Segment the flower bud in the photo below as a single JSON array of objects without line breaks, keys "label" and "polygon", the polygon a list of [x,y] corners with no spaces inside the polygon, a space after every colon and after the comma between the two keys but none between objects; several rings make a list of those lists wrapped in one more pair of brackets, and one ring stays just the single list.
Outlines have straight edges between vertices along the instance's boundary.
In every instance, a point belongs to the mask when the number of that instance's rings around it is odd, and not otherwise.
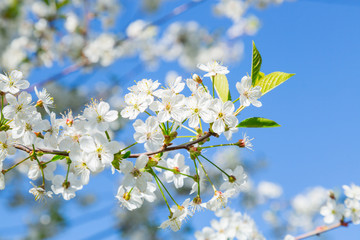
[{"label": "flower bud", "polygon": [[236,145],[241,148],[244,148],[246,145],[244,140],[242,139],[240,139],[237,143]]},{"label": "flower bud", "polygon": [[150,158],[149,156],[149,160],[147,164],[146,163],[146,167],[154,167],[158,165],[158,162],[160,158],[159,158],[155,156],[151,156]]},{"label": "flower bud", "polygon": [[336,200],[335,193],[333,191],[329,191],[329,197],[334,200]]},{"label": "flower bud", "polygon": [[197,74],[193,74],[192,77],[193,80],[199,84],[203,83],[202,82],[202,80]]},{"label": "flower bud", "polygon": [[190,158],[193,160],[195,160],[201,153],[201,148],[199,147],[191,146],[188,150],[190,154]]}]

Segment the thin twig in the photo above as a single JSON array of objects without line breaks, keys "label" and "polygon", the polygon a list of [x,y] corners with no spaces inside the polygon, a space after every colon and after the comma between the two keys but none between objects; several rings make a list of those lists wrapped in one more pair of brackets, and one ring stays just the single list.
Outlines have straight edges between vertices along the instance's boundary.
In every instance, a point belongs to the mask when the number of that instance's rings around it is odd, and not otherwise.
[{"label": "thin twig", "polygon": [[[193,141],[175,146],[171,147],[162,148],[162,149],[152,152],[139,153],[135,154],[131,154],[128,158],[136,158],[140,156],[141,155],[145,155],[149,156],[164,152],[165,152],[182,149],[188,149],[195,144],[203,141],[213,135],[215,134],[209,131],[204,135]],[[61,151],[57,150],[42,148],[35,148],[36,153],[37,152],[42,152],[45,154],[51,154],[65,156],[69,156],[69,153],[65,151]],[[32,148],[30,148],[21,144],[14,144],[13,146],[17,149],[24,151],[28,153],[33,152]]]},{"label": "thin twig", "polygon": [[340,227],[347,227],[353,221],[349,221],[345,222],[341,221],[340,222],[329,226],[322,226],[318,227],[314,230],[296,237],[295,239],[298,240],[305,239],[314,236],[318,236],[323,233],[327,232]]},{"label": "thin twig", "polygon": [[[68,156],[69,154],[68,152],[64,151],[55,150],[43,148],[35,148],[35,151],[38,152],[42,152],[48,154],[60,155],[64,156]],[[21,144],[14,144],[13,146],[17,149],[24,151],[28,153],[32,152],[33,151],[32,148],[25,146]]]}]

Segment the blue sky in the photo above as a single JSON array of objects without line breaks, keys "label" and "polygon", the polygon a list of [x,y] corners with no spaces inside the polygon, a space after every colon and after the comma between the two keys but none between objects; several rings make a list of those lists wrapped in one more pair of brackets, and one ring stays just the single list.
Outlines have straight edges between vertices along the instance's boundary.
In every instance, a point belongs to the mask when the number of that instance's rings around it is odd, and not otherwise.
[{"label": "blue sky", "polygon": [[[263,108],[250,108],[243,114],[244,118],[255,116],[265,117],[277,121],[283,127],[271,129],[247,129],[248,135],[254,137],[255,152],[246,153],[253,156],[266,156],[269,165],[267,169],[256,176],[256,181],[267,180],[281,184],[286,198],[290,198],[310,187],[319,185],[328,188],[340,187],[344,184],[356,183],[360,185],[359,176],[360,167],[359,162],[360,84],[358,73],[360,66],[359,56],[360,52],[360,5],[359,1],[322,0],[306,0],[293,2],[287,2],[279,6],[273,6],[263,11],[256,10],[252,12],[261,19],[262,27],[256,35],[244,39],[245,53],[241,62],[229,65],[230,73],[228,77],[232,86],[251,70],[251,41],[254,40],[263,58],[262,71],[266,73],[277,71],[296,73],[294,77],[262,98]],[[91,211],[111,204],[117,184],[104,177],[96,182],[91,182],[85,191],[99,190],[99,184],[107,183],[98,206],[91,207]],[[113,218],[105,216],[100,222],[91,222],[73,229],[61,235],[60,239],[66,236],[89,236],[96,226],[104,230]],[[196,13],[210,11],[211,0],[177,18],[185,20],[193,19],[214,26],[221,26],[226,20],[209,20]],[[358,239],[360,226],[351,226],[347,229],[339,229],[325,235],[330,239]],[[26,215],[26,209],[20,209],[10,213],[1,205],[0,214],[5,214],[10,217],[6,222],[1,217],[0,226],[15,226],[18,218]],[[158,72],[139,76],[162,80],[170,65],[162,66]],[[209,225],[206,212],[194,219],[195,227]],[[83,210],[69,204],[68,215],[75,217]],[[255,217],[260,230],[264,225],[260,218]],[[169,5],[177,5],[179,1],[175,1]],[[108,239],[116,239],[114,235]],[[111,207],[107,210],[110,215]],[[38,76],[32,76],[33,80]]]}]

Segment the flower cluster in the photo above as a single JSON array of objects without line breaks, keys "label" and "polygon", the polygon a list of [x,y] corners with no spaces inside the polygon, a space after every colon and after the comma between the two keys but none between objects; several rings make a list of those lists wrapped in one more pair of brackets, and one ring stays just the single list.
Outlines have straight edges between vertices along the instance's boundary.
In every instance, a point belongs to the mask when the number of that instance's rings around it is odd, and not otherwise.
[{"label": "flower cluster", "polygon": [[[0,127],[0,188],[5,189],[5,174],[20,164],[28,164],[27,176],[34,181],[40,179],[42,183],[40,186],[33,185],[29,192],[41,200],[60,194],[66,200],[76,197],[76,192],[89,182],[90,176],[109,168],[114,172],[121,173],[122,179],[116,196],[121,206],[131,210],[141,207],[144,201],[153,202],[157,197],[155,193],[158,189],[162,194],[170,212],[169,219],[162,224],[162,228],[169,227],[174,230],[179,230],[182,221],[199,209],[204,208],[214,211],[226,206],[229,198],[241,191],[247,181],[247,176],[241,164],[232,169],[222,169],[204,155],[204,149],[223,146],[253,147],[248,136],[234,143],[206,146],[211,137],[219,137],[222,133],[229,140],[237,130],[238,120],[237,115],[251,103],[256,106],[262,106],[257,99],[261,96],[261,87],[252,87],[247,76],[236,84],[242,86],[239,91],[239,98],[234,101],[224,101],[219,97],[215,97],[215,90],[206,86],[202,78],[195,74],[184,82],[181,76],[168,80],[163,88],[158,81],[144,79],[129,88],[130,93],[125,95],[125,105],[121,113],[121,117],[135,120],[133,124],[135,143],[123,148],[120,142],[111,139],[110,124],[118,119],[119,112],[110,109],[110,105],[103,101],[93,101],[87,105],[81,115],[74,117],[71,111],[58,118],[51,110],[54,105],[54,100],[46,90],[34,89],[38,99],[34,104],[31,95],[23,90],[29,87],[29,82],[24,80],[21,72],[14,70],[8,75],[0,75],[0,88],[2,100]],[[183,204],[179,205],[162,182],[173,183],[176,189],[182,188],[185,181],[191,181],[192,187],[191,194],[197,193],[193,200],[187,199]],[[208,71],[205,76],[210,78],[208,82],[215,81],[219,75],[224,76],[230,71],[215,61],[206,65],[199,65],[200,69]],[[213,184],[204,164],[204,160],[214,166],[222,173],[224,182],[218,187]],[[6,169],[4,165],[9,165],[8,156],[16,154],[16,149],[29,153],[27,157]],[[203,202],[200,193],[206,179],[211,184],[214,194],[207,202]],[[131,147],[137,144],[144,144],[145,153],[131,154]],[[182,149],[188,152],[188,157],[180,152],[168,156],[168,152]],[[177,145],[173,143],[182,138],[189,138],[187,142]],[[171,208],[164,192],[168,194],[175,204]],[[191,132],[192,136],[180,136],[185,131]],[[186,86],[191,96],[182,94]],[[42,108],[46,111],[44,117],[38,110]],[[235,103],[240,100],[239,108],[235,111]],[[136,118],[147,116],[146,120]],[[136,158],[134,162],[129,159]]]},{"label": "flower cluster", "polygon": [[345,220],[348,219],[354,224],[360,224],[360,187],[354,184],[350,186],[344,185],[343,187],[346,198],[344,201],[344,204],[337,202],[337,200],[334,193],[330,191],[329,198],[324,206],[320,209],[320,214],[324,216],[324,221],[326,224],[330,224],[338,222],[346,223]]},{"label": "flower cluster", "polygon": [[207,227],[203,228],[201,232],[196,232],[195,236],[197,240],[216,239],[238,239],[265,240],[264,236],[259,232],[254,221],[247,215],[236,212],[229,208],[216,211],[215,215],[221,219],[219,221],[215,220],[211,220],[211,227]]},{"label": "flower cluster", "polygon": [[[260,27],[260,21],[253,15],[246,16],[249,9],[255,5],[266,5],[274,2],[279,4],[279,0],[246,1],[242,0],[222,0],[212,5],[218,16],[232,19],[233,24],[225,27],[228,33],[228,38],[219,37],[216,33],[212,33],[205,27],[193,21],[183,22],[172,22],[163,30],[145,19],[127,19],[121,13],[125,10],[133,11],[129,6],[124,6],[115,0],[96,0],[89,4],[85,0],[52,2],[39,0],[31,0],[22,2],[4,1],[0,8],[0,29],[2,33],[2,41],[0,45],[0,62],[3,68],[7,70],[18,68],[25,72],[29,72],[33,68],[39,66],[51,67],[55,62],[61,62],[65,55],[73,64],[90,67],[97,65],[104,66],[110,66],[115,60],[131,57],[138,57],[147,65],[155,66],[160,60],[167,61],[177,61],[181,66],[193,70],[197,63],[217,59],[223,59],[227,61],[237,60],[242,53],[243,49],[242,42],[239,38],[244,35],[254,35]],[[183,4],[173,10],[171,15],[175,16],[190,8],[188,4]],[[118,33],[119,22],[123,31]],[[196,5],[198,1],[193,0],[191,5]],[[129,23],[123,27],[123,20]],[[144,4],[159,5],[153,2]],[[98,27],[92,27],[94,21]]]}]

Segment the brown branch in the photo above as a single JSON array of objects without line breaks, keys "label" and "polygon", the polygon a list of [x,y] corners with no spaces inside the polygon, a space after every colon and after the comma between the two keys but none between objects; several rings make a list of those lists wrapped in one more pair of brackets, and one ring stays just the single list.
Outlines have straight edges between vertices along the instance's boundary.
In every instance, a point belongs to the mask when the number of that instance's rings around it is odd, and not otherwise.
[{"label": "brown branch", "polygon": [[149,156],[160,153],[165,152],[182,149],[188,149],[195,144],[203,141],[209,138],[210,136],[215,135],[215,134],[209,131],[210,132],[206,132],[206,134],[193,141],[191,141],[187,143],[171,147],[166,147],[162,149],[152,152],[141,153],[137,154],[132,154],[128,157],[131,158],[136,158],[140,156],[141,155],[147,155]]},{"label": "brown branch", "polygon": [[[182,149],[188,149],[195,144],[203,141],[207,139],[211,136],[216,134],[209,131],[210,132],[206,132],[204,136],[202,136],[195,140],[190,142],[175,146],[171,147],[165,147],[153,152],[149,152],[133,154],[130,155],[129,158],[136,158],[144,154],[149,156],[163,152],[165,152]],[[60,155],[65,156],[69,156],[69,153],[65,151],[54,150],[50,149],[42,148],[35,148],[36,153],[37,152],[42,152],[48,154]],[[30,153],[34,150],[32,148],[25,146],[21,144],[14,144],[13,146],[17,149],[24,151],[28,153]]]},{"label": "brown branch", "polygon": [[[35,148],[36,153],[37,152],[41,152],[49,154],[60,155],[65,156],[69,156],[69,153],[65,151],[61,151],[49,149],[41,148]],[[32,148],[25,146],[21,144],[14,144],[13,146],[17,149],[27,152],[27,153],[31,153],[33,150]]]},{"label": "brown branch", "polygon": [[353,221],[346,221],[348,222],[341,221],[340,222],[329,226],[320,226],[318,227],[314,230],[296,237],[294,238],[297,240],[305,239],[314,236],[318,236],[323,233],[327,232],[340,227],[347,227]]}]

